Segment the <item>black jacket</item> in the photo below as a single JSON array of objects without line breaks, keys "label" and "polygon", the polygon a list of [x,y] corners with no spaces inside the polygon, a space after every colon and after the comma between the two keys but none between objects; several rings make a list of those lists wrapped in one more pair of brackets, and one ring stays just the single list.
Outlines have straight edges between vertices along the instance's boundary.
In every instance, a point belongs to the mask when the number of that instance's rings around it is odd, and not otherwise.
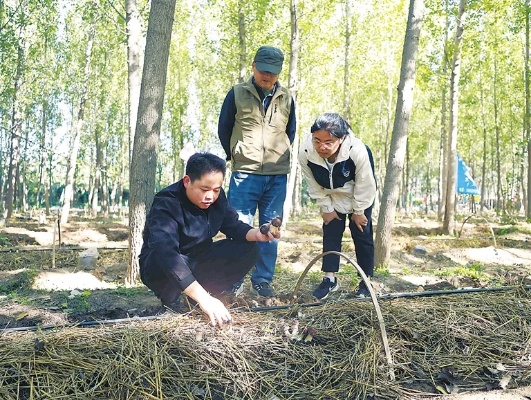
[{"label": "black jacket", "polygon": [[227,237],[235,240],[244,241],[247,233],[252,227],[243,222],[239,221],[237,212],[229,206],[223,189],[217,200],[208,209],[203,210],[191,203],[186,195],[186,191],[182,179],[157,193],[147,218],[143,234],[143,245],[139,258],[142,281],[149,275],[149,280],[157,279],[175,279],[183,290],[196,280],[192,273],[195,266],[195,256],[208,249],[213,242],[212,238],[219,232],[224,233]]}]

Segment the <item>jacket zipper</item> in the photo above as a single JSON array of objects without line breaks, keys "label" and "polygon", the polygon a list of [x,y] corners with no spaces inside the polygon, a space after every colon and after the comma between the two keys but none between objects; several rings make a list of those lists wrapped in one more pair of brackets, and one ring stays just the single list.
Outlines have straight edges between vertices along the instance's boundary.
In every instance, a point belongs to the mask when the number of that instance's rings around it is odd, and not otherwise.
[{"label": "jacket zipper", "polygon": [[208,228],[208,234],[211,238],[212,231],[211,233],[211,227],[208,215],[206,214],[204,210],[200,209],[202,213],[206,219],[207,224]]}]

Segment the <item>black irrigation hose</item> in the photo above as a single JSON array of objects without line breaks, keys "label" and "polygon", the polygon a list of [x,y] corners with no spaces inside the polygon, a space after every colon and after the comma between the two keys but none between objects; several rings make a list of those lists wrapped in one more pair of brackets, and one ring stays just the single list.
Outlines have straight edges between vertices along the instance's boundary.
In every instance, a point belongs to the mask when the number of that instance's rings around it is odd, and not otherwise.
[{"label": "black irrigation hose", "polygon": [[[72,324],[68,324],[32,326],[0,329],[0,334],[12,332],[46,330],[73,327],[86,327],[143,321],[163,319],[164,315],[154,315],[156,316],[135,317],[107,320],[83,321]],[[402,298],[427,297],[448,295],[472,293],[493,292],[499,292],[520,289],[527,290],[531,290],[531,286],[504,286],[506,287],[486,288],[476,288],[449,290],[418,292],[398,293],[379,295],[378,300],[388,300]],[[294,304],[275,306],[251,307],[240,307],[229,310],[235,312],[263,312],[290,309],[321,306],[327,302],[315,302],[311,303]],[[351,300],[364,301],[369,301],[369,298],[354,298]]]},{"label": "black irrigation hose", "polygon": [[433,291],[419,292],[405,293],[387,294],[378,296],[379,299],[394,299],[398,298],[421,297],[426,297],[442,295],[449,295],[469,293],[492,292],[497,292],[513,290],[520,289],[527,290],[531,290],[531,286],[528,285],[524,286],[510,286],[487,288],[471,288],[461,289],[447,290]]},{"label": "black irrigation hose", "polygon": [[61,324],[39,325],[25,327],[21,327],[9,328],[0,329],[0,334],[4,333],[24,331],[46,330],[63,328],[74,327],[88,327],[92,326],[113,324],[120,323],[127,323],[139,321],[143,321],[161,319],[163,315],[156,315],[154,316],[136,317],[132,317],[119,319],[105,320],[83,321],[77,323],[67,324]]}]

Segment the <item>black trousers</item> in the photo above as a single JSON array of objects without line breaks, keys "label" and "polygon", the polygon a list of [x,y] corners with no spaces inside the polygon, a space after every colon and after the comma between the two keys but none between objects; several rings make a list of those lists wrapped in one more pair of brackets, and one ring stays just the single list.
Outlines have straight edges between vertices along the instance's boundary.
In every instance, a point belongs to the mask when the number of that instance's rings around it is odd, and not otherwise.
[{"label": "black trousers", "polygon": [[[345,231],[346,219],[348,216],[349,227],[354,244],[357,262],[367,276],[372,276],[374,271],[374,244],[372,218],[372,206],[363,212],[368,220],[368,224],[364,228],[362,233],[351,219],[351,214],[347,215],[336,212],[341,219],[334,219],[327,225],[323,224],[323,252],[332,251],[341,252],[341,244],[344,231]],[[339,272],[340,255],[331,254],[323,257],[322,268],[322,272]]]},{"label": "black trousers", "polygon": [[[184,256],[192,267],[192,273],[198,283],[202,285],[211,295],[218,295],[227,290],[231,290],[234,283],[242,279],[255,264],[259,254],[259,249],[256,242],[245,242],[226,239],[215,241],[210,248],[204,252],[195,256]],[[151,289],[164,305],[172,305],[177,301],[182,291],[180,284],[176,279],[167,275],[162,271],[154,271],[147,266],[147,273],[143,273],[142,280],[147,287]]]}]

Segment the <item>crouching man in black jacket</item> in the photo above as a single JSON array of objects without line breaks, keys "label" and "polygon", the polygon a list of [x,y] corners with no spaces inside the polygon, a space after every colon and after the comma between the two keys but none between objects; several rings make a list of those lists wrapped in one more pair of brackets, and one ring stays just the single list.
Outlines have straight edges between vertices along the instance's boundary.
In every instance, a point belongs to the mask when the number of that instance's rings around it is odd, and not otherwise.
[{"label": "crouching man in black jacket", "polygon": [[[225,291],[230,291],[234,283],[240,280],[255,265],[259,252],[256,242],[266,242],[280,237],[280,232],[263,234],[258,230],[239,220],[237,212],[228,204],[222,185],[226,170],[225,161],[211,153],[196,153],[188,159],[185,177],[156,194],[144,228],[142,249],[139,257],[141,278],[145,285],[151,289],[164,305],[169,306],[175,303],[182,292],[197,302],[213,325],[226,323],[231,321],[230,313],[221,301],[214,297]],[[214,241],[211,239],[219,232],[226,234],[226,239]]]}]

